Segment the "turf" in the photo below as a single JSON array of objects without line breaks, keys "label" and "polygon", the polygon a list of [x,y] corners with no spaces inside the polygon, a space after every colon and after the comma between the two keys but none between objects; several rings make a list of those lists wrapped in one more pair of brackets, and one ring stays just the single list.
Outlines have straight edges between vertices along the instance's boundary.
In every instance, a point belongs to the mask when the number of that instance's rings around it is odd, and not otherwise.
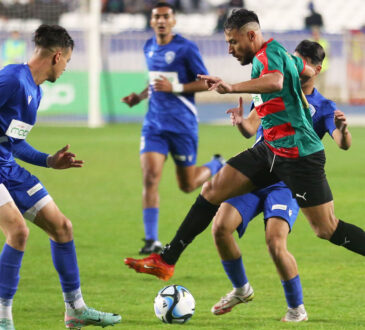
[{"label": "turf", "polygon": [[[286,306],[280,281],[265,247],[263,222],[260,216],[250,225],[244,238],[239,243],[242,250],[248,277],[255,290],[255,300],[250,304],[237,306],[231,313],[221,316],[213,316],[210,312],[211,306],[223,295],[231,289],[215,250],[209,229],[197,238],[180,259],[172,281],[163,282],[151,276],[138,274],[124,266],[122,258],[136,256],[142,244],[143,230],[141,216],[141,174],[138,155],[140,126],[136,124],[123,124],[96,129],[80,128],[36,127],[27,140],[42,151],[54,152],[68,143],[79,158],[86,161],[85,168],[59,171],[26,165],[45,185],[62,211],[73,223],[84,298],[89,305],[95,308],[122,314],[123,322],[114,329],[170,329],[176,327],[187,329],[289,329],[293,328],[320,329],[365,329],[365,288],[364,284],[365,258],[316,238],[305,219],[300,215],[287,244],[298,262],[304,293],[305,304],[309,315],[309,321],[302,324],[283,324],[278,320],[285,314]],[[63,302],[57,275],[52,264],[47,236],[33,225],[29,224],[31,231],[23,264],[19,289],[14,300],[13,312],[17,330],[44,329],[63,329]],[[340,151],[329,138],[325,140],[327,151],[327,175],[333,191],[338,217],[365,228],[363,213],[364,208],[365,178],[363,168],[365,161],[365,132],[363,128],[352,128],[353,146],[348,152]],[[165,243],[170,240],[198,193],[184,194],[177,189],[173,163],[169,157],[163,176],[160,189],[161,202],[160,239]],[[196,313],[186,325],[164,325],[154,316],[153,300],[158,290],[168,284],[180,284],[187,287],[196,298]],[[232,127],[201,125],[200,134],[198,163],[201,164],[211,158],[212,154],[219,152],[228,157],[251,145],[253,140],[244,140]]]}]

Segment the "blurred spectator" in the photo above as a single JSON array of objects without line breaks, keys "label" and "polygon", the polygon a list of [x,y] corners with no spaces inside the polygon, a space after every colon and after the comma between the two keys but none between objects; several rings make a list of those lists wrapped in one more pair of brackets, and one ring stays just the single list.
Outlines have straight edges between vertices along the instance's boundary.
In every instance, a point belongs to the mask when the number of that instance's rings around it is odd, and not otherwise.
[{"label": "blurred spectator", "polygon": [[243,8],[245,7],[245,3],[244,0],[230,0],[229,3],[229,8]]},{"label": "blurred spectator", "polygon": [[203,13],[212,8],[211,7],[211,6],[207,0],[179,0],[180,8],[178,7],[176,2],[175,7],[178,10],[180,10],[185,13],[190,13],[199,12]]},{"label": "blurred spectator", "polygon": [[322,15],[319,13],[315,11],[314,5],[313,1],[310,1],[308,6],[309,12],[310,10],[310,15],[305,18],[305,28],[310,30],[313,27],[323,27],[323,22]]},{"label": "blurred spectator", "polygon": [[7,14],[5,5],[1,2],[0,3],[0,18],[5,18]]},{"label": "blurred spectator", "polygon": [[34,0],[35,18],[39,18],[42,22],[43,23],[52,25],[53,24],[58,24],[60,16],[64,13],[67,12],[67,6],[63,1],[59,0]]},{"label": "blurred spectator", "polygon": [[312,35],[311,40],[318,42],[322,47],[324,50],[326,55],[324,61],[323,59],[322,65],[321,74],[317,76],[316,81],[316,86],[318,90],[319,90],[321,94],[326,95],[326,75],[329,66],[330,52],[330,45],[328,41],[322,36],[320,28],[317,26],[313,26],[311,30]]},{"label": "blurred spectator", "polygon": [[216,13],[217,13],[217,24],[215,30],[217,32],[223,32],[224,30],[224,24],[228,16],[228,9],[226,5],[220,5],[222,6],[218,6]]},{"label": "blurred spectator", "polygon": [[108,13],[121,13],[125,11],[124,0],[106,0],[108,1],[103,1],[103,4],[102,11]]},{"label": "blurred spectator", "polygon": [[26,58],[26,42],[20,38],[20,35],[18,31],[13,31],[10,36],[3,44],[1,51],[1,66],[5,66],[9,64],[15,64],[22,63]]}]

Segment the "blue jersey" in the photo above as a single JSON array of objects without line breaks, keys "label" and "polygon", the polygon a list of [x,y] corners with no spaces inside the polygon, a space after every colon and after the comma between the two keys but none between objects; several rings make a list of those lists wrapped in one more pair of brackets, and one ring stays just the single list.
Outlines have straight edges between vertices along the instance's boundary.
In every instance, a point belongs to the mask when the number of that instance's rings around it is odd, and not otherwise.
[{"label": "blue jersey", "polygon": [[332,136],[333,132],[336,128],[334,121],[334,112],[337,108],[335,102],[331,101],[332,100],[327,99],[319,93],[317,89],[314,88],[312,94],[306,96],[309,106],[312,118],[313,124],[314,129],[321,140],[326,132]]},{"label": "blue jersey", "polygon": [[42,90],[34,81],[29,68],[27,64],[16,64],[9,65],[0,70],[0,160],[0,166],[15,163],[12,153],[12,145],[25,139],[35,123],[37,112],[42,95]]},{"label": "blue jersey", "polygon": [[155,36],[148,40],[144,47],[144,52],[149,73],[149,96],[148,111],[145,117],[143,129],[151,129],[159,131],[168,131],[176,133],[197,134],[198,128],[197,112],[194,99],[194,93],[183,93],[179,94],[153,91],[153,81],[157,78],[162,75],[169,79],[171,83],[175,84],[179,83],[184,84],[195,81],[198,74],[208,74],[196,44],[188,40],[177,34],[173,38],[171,42],[165,45],[159,45],[156,40]]}]

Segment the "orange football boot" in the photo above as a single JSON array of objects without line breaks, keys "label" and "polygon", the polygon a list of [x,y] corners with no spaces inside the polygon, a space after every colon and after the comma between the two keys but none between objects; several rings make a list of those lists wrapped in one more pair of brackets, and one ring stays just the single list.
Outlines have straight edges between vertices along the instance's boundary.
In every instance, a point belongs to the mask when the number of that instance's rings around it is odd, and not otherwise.
[{"label": "orange football boot", "polygon": [[154,275],[162,280],[166,281],[170,279],[173,275],[174,271],[174,265],[170,265],[164,262],[160,254],[153,253],[147,257],[142,259],[126,258],[124,259],[124,263],[130,268],[134,269],[137,273],[144,273]]}]

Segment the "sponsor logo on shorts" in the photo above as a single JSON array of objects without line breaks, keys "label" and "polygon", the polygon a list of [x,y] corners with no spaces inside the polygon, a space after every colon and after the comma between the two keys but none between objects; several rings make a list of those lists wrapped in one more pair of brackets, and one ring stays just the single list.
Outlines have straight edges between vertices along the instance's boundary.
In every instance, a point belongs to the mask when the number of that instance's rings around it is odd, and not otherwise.
[{"label": "sponsor logo on shorts", "polygon": [[272,210],[276,210],[280,209],[278,210],[283,210],[283,211],[287,210],[287,205],[281,204],[275,204],[272,206]]},{"label": "sponsor logo on shorts", "polygon": [[296,192],[296,197],[299,198],[304,199],[302,200],[307,201],[306,197],[306,193],[305,191],[302,195],[297,193]]},{"label": "sponsor logo on shorts", "polygon": [[36,184],[36,185],[31,188],[27,191],[28,195],[31,196],[35,194],[37,192],[43,188],[43,186],[39,183]]},{"label": "sponsor logo on shorts", "polygon": [[177,154],[173,155],[174,158],[179,161],[186,161],[187,157],[184,155],[175,155]]},{"label": "sponsor logo on shorts", "polygon": [[26,139],[26,138],[33,126],[18,120],[13,119],[10,124],[5,134],[10,137],[16,138],[19,139]]}]

